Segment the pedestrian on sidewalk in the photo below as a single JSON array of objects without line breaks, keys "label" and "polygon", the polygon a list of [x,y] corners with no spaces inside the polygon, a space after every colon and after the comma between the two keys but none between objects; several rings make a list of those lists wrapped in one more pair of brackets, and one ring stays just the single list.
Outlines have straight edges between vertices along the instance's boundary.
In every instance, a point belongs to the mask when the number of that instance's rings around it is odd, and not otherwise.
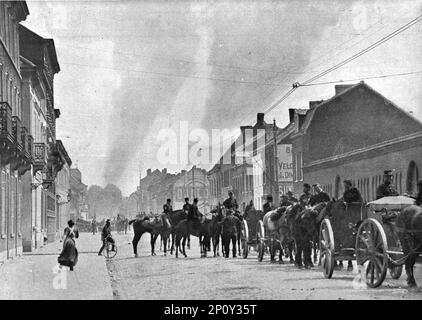
[{"label": "pedestrian on sidewalk", "polygon": [[68,266],[72,272],[75,265],[76,266],[78,259],[78,252],[76,247],[75,238],[79,238],[79,233],[73,221],[74,220],[68,220],[68,227],[65,228],[64,233],[64,239],[63,248],[61,253],[58,258],[58,263],[62,266]]},{"label": "pedestrian on sidewalk", "polygon": [[97,231],[97,225],[96,218],[94,217],[91,224],[92,230],[93,235],[95,235]]}]

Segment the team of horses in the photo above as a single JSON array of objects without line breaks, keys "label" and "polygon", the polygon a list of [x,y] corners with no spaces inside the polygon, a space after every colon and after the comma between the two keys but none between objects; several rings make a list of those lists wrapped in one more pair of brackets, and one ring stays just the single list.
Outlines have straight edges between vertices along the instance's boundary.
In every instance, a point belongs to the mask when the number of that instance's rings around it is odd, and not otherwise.
[{"label": "team of horses", "polygon": [[[158,237],[161,237],[165,256],[168,250],[177,257],[181,254],[187,258],[185,246],[191,235],[199,238],[201,257],[206,257],[211,250],[211,243],[214,258],[220,255],[220,239],[222,244],[222,256],[229,258],[231,245],[233,258],[240,252],[241,230],[241,222],[250,212],[241,213],[236,211],[227,210],[220,205],[211,212],[212,218],[199,217],[189,228],[186,213],[182,210],[176,210],[169,214],[164,214],[151,218],[139,218],[129,221],[129,224],[133,224],[134,236],[132,243],[135,256],[137,256],[137,244],[144,233],[151,233],[151,254],[155,256],[155,243]],[[345,204],[341,201],[332,201],[318,204],[313,207],[304,206],[298,203],[280,207],[266,213],[262,218],[269,251],[272,262],[277,262],[275,258],[278,252],[279,263],[283,263],[283,256],[287,258],[299,268],[312,268],[318,260],[319,231],[322,220],[333,215]],[[416,286],[413,270],[418,253],[422,250],[422,208],[417,206],[411,206],[403,210],[397,222],[402,231],[399,235],[406,258],[405,267],[409,286]],[[352,262],[348,260],[348,270],[352,270]],[[337,268],[343,268],[341,261]]]}]

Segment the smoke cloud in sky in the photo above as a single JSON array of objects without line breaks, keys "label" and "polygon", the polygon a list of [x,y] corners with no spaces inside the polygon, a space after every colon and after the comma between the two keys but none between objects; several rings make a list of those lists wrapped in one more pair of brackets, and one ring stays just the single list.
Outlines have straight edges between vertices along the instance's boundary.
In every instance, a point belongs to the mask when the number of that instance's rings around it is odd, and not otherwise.
[{"label": "smoke cloud in sky", "polygon": [[[54,1],[28,1],[30,15],[24,24],[42,36],[54,38],[62,71],[56,77],[56,101],[63,114],[58,121],[58,138],[62,137],[68,151],[83,172],[85,183],[103,185],[110,183],[117,184],[126,195],[136,188],[140,165],[144,173],[146,169],[160,167],[156,157],[159,146],[156,139],[159,130],[167,128],[178,129],[180,121],[187,121],[191,129],[202,128],[211,134],[212,129],[226,128],[232,130],[249,123],[272,102],[288,90],[293,82],[305,79],[347,57],[415,17],[420,5],[414,1],[397,5],[390,1],[279,1],[275,2],[247,1],[201,2],[103,1],[70,2]],[[322,80],[333,80],[404,71],[417,68],[420,45],[414,40],[420,38],[419,27],[382,50],[377,51]],[[422,97],[419,89],[408,88],[402,79],[367,82],[394,101],[413,111],[416,116],[422,116],[416,105],[408,102]],[[286,125],[287,107],[306,107],[307,101],[330,97],[333,93],[333,85],[304,88],[283,105],[266,116],[266,121],[271,123],[274,117],[279,125]],[[407,87],[396,95],[387,85]],[[172,165],[168,170],[181,170],[186,166]],[[397,48],[403,53],[404,59],[397,58]],[[414,50],[405,50],[410,44]]]}]

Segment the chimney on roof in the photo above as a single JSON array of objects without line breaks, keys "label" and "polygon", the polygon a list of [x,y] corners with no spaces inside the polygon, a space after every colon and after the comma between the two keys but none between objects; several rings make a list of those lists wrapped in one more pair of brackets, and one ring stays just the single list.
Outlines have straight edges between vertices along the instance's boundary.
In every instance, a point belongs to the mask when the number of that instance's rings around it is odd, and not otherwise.
[{"label": "chimney on roof", "polygon": [[356,85],[352,84],[343,84],[341,85],[335,85],[335,95],[337,95],[354,86]]},{"label": "chimney on roof", "polygon": [[290,123],[294,122],[295,114],[295,109],[291,108],[289,108],[289,121]]},{"label": "chimney on roof", "polygon": [[241,133],[242,132],[243,132],[247,129],[252,129],[253,127],[249,125],[247,126],[240,126]]},{"label": "chimney on roof", "polygon": [[151,169],[147,169],[147,176],[150,176],[151,174]]},{"label": "chimney on roof", "polygon": [[264,118],[265,114],[263,113],[257,113],[257,124],[259,125],[263,125],[264,123]]},{"label": "chimney on roof", "polygon": [[309,101],[309,109],[311,109],[311,110],[322,102],[324,101],[322,100],[318,100],[320,101]]}]

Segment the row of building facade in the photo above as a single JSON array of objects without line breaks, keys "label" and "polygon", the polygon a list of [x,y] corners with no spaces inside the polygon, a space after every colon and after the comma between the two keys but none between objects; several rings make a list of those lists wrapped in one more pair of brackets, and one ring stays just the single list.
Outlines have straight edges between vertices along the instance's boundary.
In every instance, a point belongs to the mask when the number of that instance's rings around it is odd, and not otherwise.
[{"label": "row of building facade", "polygon": [[153,171],[148,169],[145,177],[140,177],[139,184],[136,191],[131,194],[127,200],[127,204],[125,207],[126,212],[121,212],[125,215],[133,217],[140,213],[157,213],[162,212],[163,207],[167,199],[172,199],[172,205],[174,209],[182,209],[185,197],[189,197],[191,203],[195,197],[199,199],[198,206],[202,213],[209,213],[211,209],[211,205],[209,202],[209,182],[206,170],[195,166],[189,170],[183,170],[177,173],[169,173],[166,168],[161,170],[157,169]]},{"label": "row of building facade", "polygon": [[54,106],[54,77],[60,70],[53,39],[43,38],[20,24],[30,14],[25,1],[0,1],[0,8],[0,262],[42,246],[47,242],[55,241],[69,219],[72,205],[71,200],[76,195],[71,180],[72,172],[78,173],[71,168],[72,162],[61,140],[56,139],[56,121],[60,116],[60,110]]},{"label": "row of building facade", "polygon": [[[302,192],[304,183],[319,183],[330,196],[338,199],[343,195],[343,179],[351,179],[356,187],[360,190],[365,201],[375,200],[376,189],[382,182],[384,170],[393,170],[395,186],[400,194],[405,193],[415,195],[422,165],[422,123],[362,81],[351,85],[335,85],[335,95],[327,100],[309,101],[309,108],[289,109],[289,124],[283,128],[278,128],[275,123],[271,124],[265,123],[264,114],[258,114],[256,125],[240,127],[242,134],[238,139],[221,159],[208,173],[210,184],[210,204],[215,205],[226,197],[228,191],[232,191],[243,208],[252,200],[257,209],[261,208],[267,195],[272,195],[276,202],[289,190],[298,195]],[[244,138],[247,131],[252,132],[252,139]],[[249,146],[250,152],[244,152]],[[243,155],[239,161],[239,153]]]},{"label": "row of building facade", "polygon": [[302,192],[304,183],[319,183],[330,196],[337,199],[343,195],[343,180],[351,179],[356,187],[360,190],[365,201],[375,200],[377,187],[382,183],[384,170],[393,170],[395,187],[400,194],[417,194],[417,181],[421,178],[420,169],[422,165],[422,123],[410,113],[403,110],[364,82],[350,85],[336,85],[334,94],[330,99],[310,101],[307,108],[289,109],[289,121],[287,126],[280,128],[274,123],[266,123],[263,113],[258,113],[256,123],[251,126],[240,126],[240,135],[208,172],[195,167],[190,171],[177,174],[170,174],[165,170],[147,171],[147,176],[141,179],[138,190],[132,194],[134,212],[160,212],[166,198],[174,199],[174,208],[181,209],[185,195],[192,197],[192,193],[176,186],[190,185],[192,170],[200,172],[195,173],[204,191],[198,197],[208,210],[225,200],[229,191],[233,192],[241,210],[252,201],[257,209],[261,209],[267,195],[271,195],[275,201],[279,201],[281,195],[291,191],[298,196]]}]

